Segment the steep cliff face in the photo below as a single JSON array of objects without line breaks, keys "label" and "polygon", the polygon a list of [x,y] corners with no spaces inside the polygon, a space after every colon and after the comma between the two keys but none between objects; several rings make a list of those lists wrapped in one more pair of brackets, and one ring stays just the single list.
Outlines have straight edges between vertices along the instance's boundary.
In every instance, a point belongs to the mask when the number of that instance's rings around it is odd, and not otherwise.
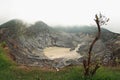
[{"label": "steep cliff face", "polygon": [[[59,59],[51,60],[47,57],[45,56],[43,51],[46,47],[50,47],[55,46],[60,47],[71,48],[70,51],[74,50],[78,45],[81,45],[77,51],[79,53],[84,56],[88,51],[90,43],[91,43],[95,36],[94,34],[96,30],[95,28],[94,31],[87,31],[89,32],[79,29],[71,31],[68,28],[68,31],[63,30],[49,27],[48,25],[43,22],[40,21],[35,23],[36,24],[27,24],[23,22],[20,20],[12,20],[0,26],[0,42],[5,41],[10,49],[15,58],[15,60],[17,63],[21,63],[26,65],[37,66],[44,66],[61,67],[62,64],[62,67],[68,65],[68,61],[70,66],[70,64],[80,64],[81,59],[73,60]],[[103,29],[101,38],[95,45],[93,49],[93,53],[95,53],[95,57],[101,57],[105,56],[109,57],[111,55],[108,53],[113,53],[109,48],[107,44],[112,42],[110,42],[111,39],[113,43],[113,39],[117,39],[118,35],[109,31],[107,31]],[[110,44],[109,46],[111,46]],[[63,63],[64,61],[64,65]]]}]

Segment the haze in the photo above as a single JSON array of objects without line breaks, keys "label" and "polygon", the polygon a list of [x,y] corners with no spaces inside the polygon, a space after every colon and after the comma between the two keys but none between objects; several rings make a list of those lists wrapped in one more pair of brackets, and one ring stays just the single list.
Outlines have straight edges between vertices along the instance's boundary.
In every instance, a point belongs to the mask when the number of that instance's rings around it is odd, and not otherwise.
[{"label": "haze", "polygon": [[41,20],[49,25],[53,26],[58,25],[62,25],[66,26],[71,25],[69,26],[76,25],[95,25],[95,23],[93,19],[95,14],[100,12],[104,14],[106,16],[110,18],[110,21],[107,26],[103,26],[106,28],[114,32],[120,33],[120,13],[119,6],[120,8],[119,1],[120,0],[0,0],[0,24],[1,24],[9,20],[17,18],[17,19],[21,19],[28,22],[33,22]]}]

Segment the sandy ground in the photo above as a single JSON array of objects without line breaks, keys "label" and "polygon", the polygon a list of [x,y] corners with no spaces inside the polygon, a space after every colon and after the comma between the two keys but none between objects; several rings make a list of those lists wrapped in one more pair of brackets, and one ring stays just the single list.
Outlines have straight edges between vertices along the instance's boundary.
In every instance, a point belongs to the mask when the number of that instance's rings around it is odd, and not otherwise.
[{"label": "sandy ground", "polygon": [[70,51],[69,52],[70,48],[56,47],[50,47],[45,49],[44,48],[44,53],[47,57],[51,59],[59,58],[63,58],[74,59],[82,57],[79,55],[81,54],[79,54],[75,51],[76,49],[74,51]]}]

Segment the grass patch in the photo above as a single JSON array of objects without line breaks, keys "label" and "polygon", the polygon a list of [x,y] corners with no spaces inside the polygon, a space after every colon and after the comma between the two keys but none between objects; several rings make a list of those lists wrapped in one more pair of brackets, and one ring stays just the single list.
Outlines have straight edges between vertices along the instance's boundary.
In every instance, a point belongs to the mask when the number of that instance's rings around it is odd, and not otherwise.
[{"label": "grass patch", "polygon": [[[84,79],[83,74],[83,68],[79,66],[73,66],[67,67],[63,69],[62,69],[58,72],[54,70],[44,70],[40,68],[30,68],[26,70],[22,68],[17,68],[20,66],[18,66],[12,62],[8,55],[3,49],[3,48],[0,47],[0,80],[89,80],[91,79]],[[116,80],[120,80],[120,70],[119,66],[118,68],[113,68],[101,67],[93,77],[91,80]]]},{"label": "grass patch", "polygon": [[7,69],[11,66],[13,66],[11,61],[9,57],[8,58],[7,53],[3,50],[4,49],[0,47],[0,71],[6,69]]}]

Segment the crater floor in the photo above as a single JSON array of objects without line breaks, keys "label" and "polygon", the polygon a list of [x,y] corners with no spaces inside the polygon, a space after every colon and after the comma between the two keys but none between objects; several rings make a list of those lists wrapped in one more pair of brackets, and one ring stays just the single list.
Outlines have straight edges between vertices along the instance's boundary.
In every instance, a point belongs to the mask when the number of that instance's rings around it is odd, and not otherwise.
[{"label": "crater floor", "polygon": [[81,57],[81,55],[76,52],[76,49],[72,51],[70,51],[70,48],[56,47],[49,47],[44,49],[44,53],[48,58],[52,60],[58,58],[62,58],[73,59],[77,59]]}]

